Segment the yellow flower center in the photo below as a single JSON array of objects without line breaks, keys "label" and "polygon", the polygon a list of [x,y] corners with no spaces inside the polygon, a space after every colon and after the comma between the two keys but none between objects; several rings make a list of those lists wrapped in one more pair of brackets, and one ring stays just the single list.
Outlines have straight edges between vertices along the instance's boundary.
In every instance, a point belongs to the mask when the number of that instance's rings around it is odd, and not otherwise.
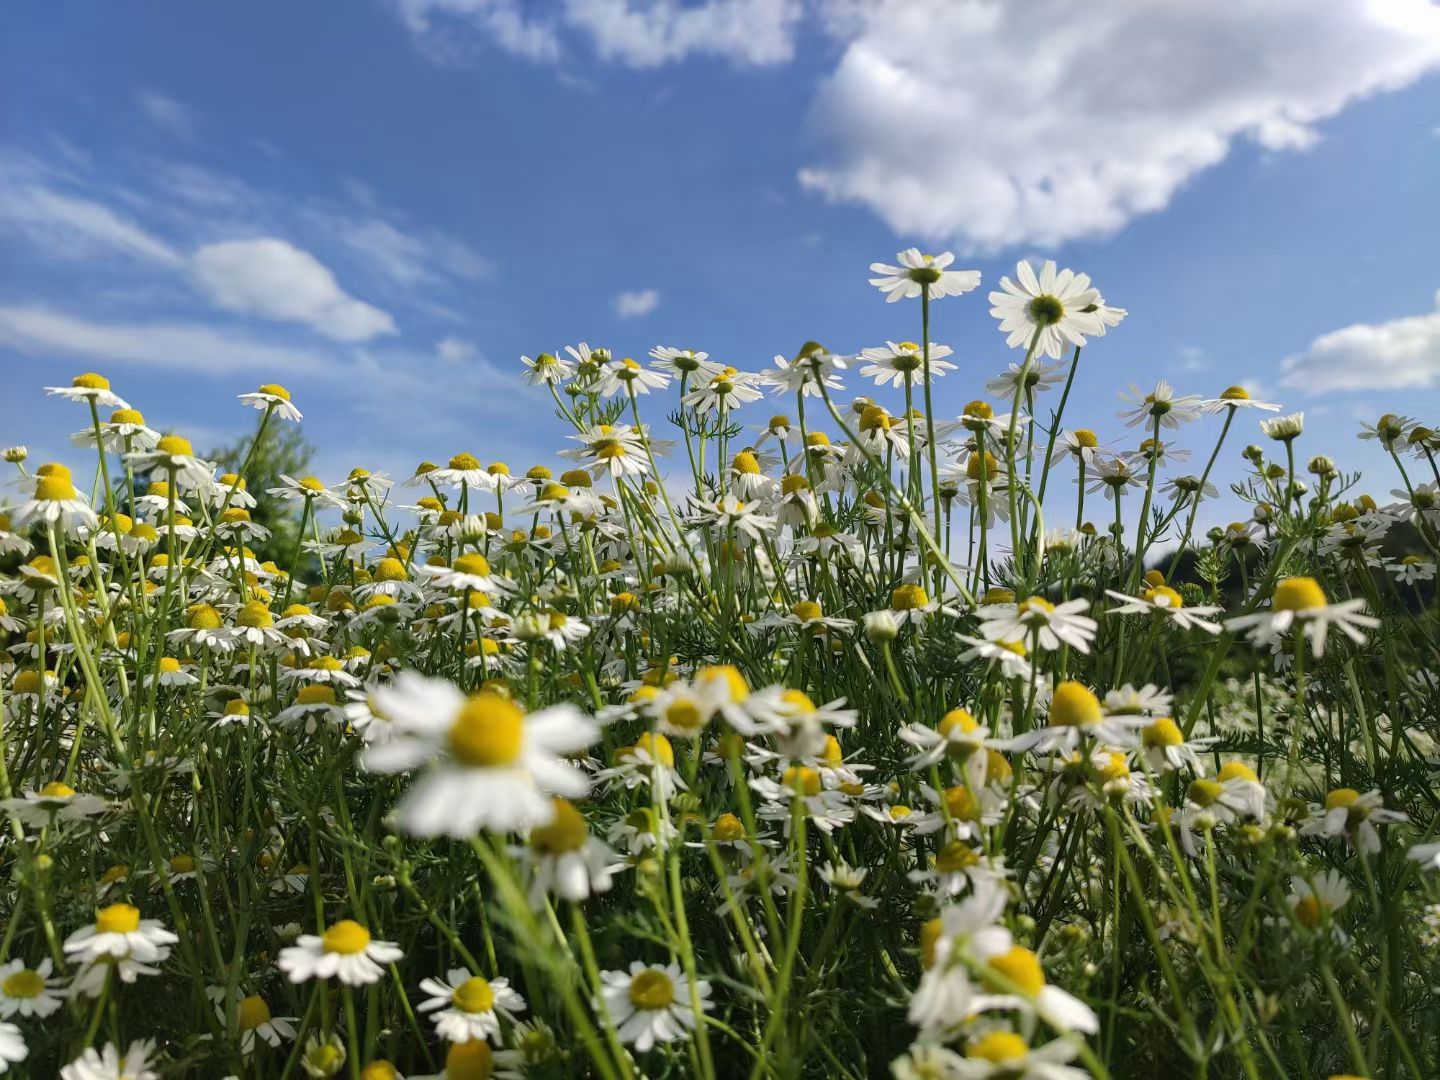
[{"label": "yellow flower center", "polygon": [[1131,775],[1123,753],[1113,751],[1106,755],[1104,760],[1096,765],[1096,776],[1102,784],[1124,779]]},{"label": "yellow flower center", "polygon": [[232,699],[225,705],[224,714],[228,716],[248,716],[250,711],[246,702],[240,699]]},{"label": "yellow flower center", "polygon": [[674,766],[674,755],[673,746],[665,735],[659,733],[645,732],[640,735],[635,744],[635,748],[648,754],[651,760],[658,763],[667,768]]},{"label": "yellow flower center", "polygon": [[39,791],[40,796],[53,799],[58,798],[69,799],[76,794],[76,790],[61,781],[51,781],[42,786]]},{"label": "yellow flower center", "polygon": [[1250,399],[1251,395],[1243,386],[1237,385],[1228,386],[1220,395],[1222,400],[1233,401],[1245,401]]},{"label": "yellow flower center", "polygon": [[1183,745],[1184,737],[1182,731],[1173,719],[1168,717],[1160,717],[1144,728],[1142,734],[1142,744],[1148,748],[1158,748],[1178,746]]},{"label": "yellow flower center", "polygon": [[39,996],[45,989],[45,979],[36,971],[29,969],[21,969],[7,977],[0,986],[0,991],[5,997],[15,999],[30,999]]},{"label": "yellow flower center", "polygon": [[581,849],[586,843],[588,831],[585,819],[573,804],[563,798],[556,798],[553,802],[555,817],[552,823],[533,829],[530,839],[531,845],[538,853],[557,855]]},{"label": "yellow flower center", "polygon": [[1037,956],[1031,951],[1021,946],[1013,946],[1009,951],[991,958],[988,963],[989,967],[1002,976],[1026,995],[1033,997],[1042,991],[1046,984],[1044,973]]},{"label": "yellow flower center", "polygon": [[674,1001],[675,991],[674,982],[664,970],[649,967],[632,978],[629,989],[630,1000],[638,1009],[657,1010],[666,1008]]},{"label": "yellow flower center", "polygon": [[821,779],[819,773],[814,769],[804,766],[790,766],[784,772],[782,778],[782,785],[789,790],[811,797],[819,795],[821,788]]},{"label": "yellow flower center", "polygon": [[398,1080],[399,1074],[395,1066],[387,1060],[379,1059],[369,1064],[362,1069],[360,1075],[360,1080]]},{"label": "yellow flower center", "polygon": [[994,1031],[971,1043],[967,1050],[967,1057],[986,1061],[996,1064],[1022,1059],[1028,1054],[1028,1047],[1025,1041],[1017,1034],[1007,1031]]},{"label": "yellow flower center", "polygon": [[181,669],[179,659],[172,657],[162,657],[159,662],[159,669],[161,673],[168,674],[178,673]]},{"label": "yellow flower center", "polygon": [[494,994],[487,980],[480,977],[471,977],[456,987],[452,994],[452,1002],[461,1011],[472,1014],[489,1012],[494,1006]]},{"label": "yellow flower center", "polygon": [[1176,590],[1167,586],[1163,585],[1144,590],[1143,599],[1152,604],[1173,609],[1183,608],[1183,600],[1180,593]]},{"label": "yellow flower center", "polygon": [[728,690],[731,701],[736,702],[744,701],[749,695],[748,685],[739,670],[733,665],[710,665],[700,668],[696,675],[696,682],[707,687],[717,681],[722,681]]},{"label": "yellow flower center", "polygon": [[53,474],[41,477],[37,480],[35,490],[35,498],[40,501],[50,501],[57,502],[73,500],[77,498],[77,490],[68,476],[64,475]]},{"label": "yellow flower center", "polygon": [[451,755],[466,765],[479,768],[490,768],[510,765],[519,759],[523,746],[524,712],[510,700],[494,692],[484,691],[469,698],[452,724],[448,738]]},{"label": "yellow flower center", "polygon": [[958,840],[954,840],[947,843],[936,857],[935,866],[938,872],[947,874],[960,873],[977,864],[979,860],[978,854],[966,844]]},{"label": "yellow flower center", "polygon": [[174,435],[168,435],[161,438],[157,444],[157,450],[164,454],[177,457],[191,457],[194,453],[191,443],[185,438]]},{"label": "yellow flower center", "polygon": [[1190,800],[1202,808],[1212,806],[1222,793],[1222,785],[1213,779],[1199,778],[1190,783],[1187,793]]},{"label": "yellow flower center", "polygon": [[296,703],[303,705],[334,705],[336,700],[333,688],[326,684],[313,684],[301,688],[296,695]]},{"label": "yellow flower center", "polygon": [[372,940],[369,931],[355,920],[344,919],[327,928],[322,937],[323,948],[325,952],[347,955],[353,955],[361,953],[366,949]]},{"label": "yellow flower center", "polygon": [[761,471],[760,465],[755,454],[749,451],[742,451],[734,456],[732,463],[732,468],[735,472],[750,475],[759,475]]},{"label": "yellow flower center", "polygon": [[267,606],[259,601],[248,601],[235,616],[237,625],[249,628],[269,628],[273,626],[273,618]]},{"label": "yellow flower center", "polygon": [[494,1063],[493,1051],[484,1039],[473,1039],[466,1042],[452,1044],[447,1052],[444,1076],[449,1080],[489,1080],[493,1073]]},{"label": "yellow flower center", "polygon": [[1295,905],[1294,912],[1298,921],[1308,929],[1314,930],[1320,926],[1326,913],[1329,909],[1320,898],[1311,892],[1300,898]]},{"label": "yellow flower center", "polygon": [[1238,779],[1258,783],[1259,779],[1257,774],[1248,766],[1238,761],[1231,761],[1222,766],[1217,775],[1217,779],[1221,782]]},{"label": "yellow flower center", "polygon": [[1276,611],[1302,611],[1326,606],[1327,600],[1326,596],[1319,583],[1312,577],[1302,576],[1282,579],[1275,585],[1272,597],[1272,609]]},{"label": "yellow flower center", "polygon": [[262,384],[258,389],[259,393],[268,395],[279,398],[287,402],[291,400],[290,392],[284,387],[278,384]]},{"label": "yellow flower center", "polygon": [[1056,687],[1050,704],[1049,721],[1051,726],[1080,727],[1098,722],[1103,715],[1100,703],[1095,694],[1082,684],[1074,681],[1066,681]]},{"label": "yellow flower center", "polygon": [[96,390],[107,390],[111,387],[107,378],[95,373],[86,373],[72,378],[72,387]]},{"label": "yellow flower center", "polygon": [[714,838],[719,842],[735,842],[744,838],[745,832],[743,824],[737,816],[731,813],[724,813],[717,818],[713,828]]},{"label": "yellow flower center", "polygon": [[451,470],[462,471],[474,471],[482,468],[479,460],[474,455],[462,452],[449,459],[448,466]]},{"label": "yellow flower center", "polygon": [[1076,443],[1083,448],[1094,448],[1098,446],[1098,437],[1092,429],[1076,429],[1073,433]]},{"label": "yellow flower center", "polygon": [[237,1004],[237,1027],[242,1032],[250,1031],[269,1022],[271,1018],[271,1012],[265,1000],[258,995],[250,995],[240,1000]]},{"label": "yellow flower center", "polygon": [[922,609],[928,602],[928,596],[921,586],[914,584],[899,586],[892,591],[890,599],[891,609],[899,611]]},{"label": "yellow flower center", "polygon": [[106,906],[97,912],[95,926],[98,933],[111,933],[126,934],[135,932],[138,928],[140,917],[139,909],[127,903],[117,903]]}]

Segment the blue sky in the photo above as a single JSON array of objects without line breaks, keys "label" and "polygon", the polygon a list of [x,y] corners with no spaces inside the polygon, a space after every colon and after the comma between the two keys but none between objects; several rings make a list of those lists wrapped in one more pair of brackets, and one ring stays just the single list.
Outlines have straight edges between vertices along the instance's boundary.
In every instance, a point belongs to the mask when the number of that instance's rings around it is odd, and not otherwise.
[{"label": "blue sky", "polygon": [[[1085,272],[1130,319],[1087,353],[1069,419],[1118,435],[1118,389],[1167,375],[1181,391],[1210,395],[1237,381],[1308,415],[1305,449],[1375,468],[1374,446],[1355,441],[1356,422],[1390,409],[1433,420],[1440,397],[1440,211],[1440,9],[1426,0],[1276,0],[1263,15],[1239,0],[1193,12],[1110,0],[1078,16],[1053,0],[927,5],[918,0],[557,0],[317,0],[304,4],[81,3],[11,7],[0,57],[0,443],[27,443],[38,459],[69,455],[63,435],[82,426],[81,409],[42,397],[41,386],[98,369],[158,427],[179,429],[203,448],[254,423],[233,397],[266,380],[290,385],[328,480],[359,464],[398,472],[464,450],[520,468],[552,458],[565,433],[543,396],[520,385],[518,357],[584,340],[639,358],[656,343],[697,348],[749,370],[813,337],[842,353],[918,334],[918,305],[887,305],[867,283],[867,265],[910,245],[953,250],[985,276],[980,293],[936,305],[934,338],[955,348],[961,369],[938,384],[940,411],[953,414],[1011,359],[982,298],[1021,257],[1051,257]],[[1215,429],[1198,423],[1180,438],[1203,458]],[[789,406],[751,406],[753,424]],[[1033,25],[1054,27],[1055,41],[1035,43]]]}]

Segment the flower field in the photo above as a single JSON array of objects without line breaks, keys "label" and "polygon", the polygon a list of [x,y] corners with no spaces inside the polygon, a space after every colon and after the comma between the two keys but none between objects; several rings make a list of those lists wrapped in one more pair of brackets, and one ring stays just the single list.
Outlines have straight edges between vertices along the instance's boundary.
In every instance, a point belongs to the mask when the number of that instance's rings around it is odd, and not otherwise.
[{"label": "flower field", "polygon": [[[984,320],[979,275],[913,249],[872,267],[872,284],[913,321],[914,340],[838,353],[812,341],[762,371],[740,371],[699,351],[657,346],[642,363],[582,344],[524,359],[526,381],[548,390],[569,434],[558,468],[504,462],[483,437],[400,478],[366,470],[248,485],[256,459],[302,412],[278,383],[241,396],[258,421],[242,456],[212,463],[94,372],[47,390],[73,402],[85,471],[4,451],[13,478],[0,521],[0,928],[0,1073],[71,1080],[170,1077],[688,1077],[1075,1080],[1085,1077],[1440,1077],[1439,623],[1434,578],[1440,547],[1440,436],[1414,419],[1388,414],[1363,430],[1394,467],[1367,477],[1305,451],[1304,419],[1233,386],[1209,397],[1140,388],[1101,431],[1076,425],[1066,403],[1125,319],[1082,273],[1023,263],[988,296],[999,362],[986,371],[939,343],[961,320]],[[984,381],[986,397],[945,416],[934,397],[943,378]],[[1212,448],[1191,467],[1170,441],[1185,424]],[[904,395],[895,414],[856,391]]]}]

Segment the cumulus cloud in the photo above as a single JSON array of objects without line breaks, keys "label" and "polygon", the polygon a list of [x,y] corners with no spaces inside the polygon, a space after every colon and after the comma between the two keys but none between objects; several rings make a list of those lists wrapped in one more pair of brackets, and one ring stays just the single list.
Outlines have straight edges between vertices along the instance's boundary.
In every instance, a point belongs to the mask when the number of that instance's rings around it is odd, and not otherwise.
[{"label": "cumulus cloud", "polygon": [[529,15],[519,0],[393,0],[404,22],[431,54],[447,59],[456,57],[453,34],[457,24],[478,31],[509,52],[537,61],[554,61],[562,56],[566,39],[572,37],[587,44],[602,59],[637,68],[650,68],[696,56],[712,56],[743,65],[765,65],[787,61],[794,55],[794,33],[803,13],[802,0],[704,0],[698,3],[675,0],[563,0],[542,16]]},{"label": "cumulus cloud", "polygon": [[247,335],[196,323],[164,322],[121,323],[98,321],[37,305],[0,306],[0,343],[28,355],[63,356],[191,372],[201,371],[213,374],[260,371],[316,373],[332,368],[332,362],[323,352],[274,344]]},{"label": "cumulus cloud", "polygon": [[577,41],[608,61],[642,69],[708,55],[744,65],[778,64],[794,57],[801,26],[812,26],[841,45],[838,63],[819,83],[811,115],[822,150],[797,176],[804,187],[831,201],[868,207],[896,231],[981,251],[1110,235],[1138,216],[1163,209],[1190,179],[1221,161],[1245,140],[1271,152],[1303,150],[1320,137],[1317,125],[1358,99],[1404,86],[1440,65],[1440,8],[1431,0],[1211,0],[1199,4],[1170,0],[1024,0],[564,0],[544,7],[515,0],[392,0],[417,38],[439,48],[463,27],[518,55],[551,63]]},{"label": "cumulus cloud", "polygon": [[660,293],[655,289],[651,288],[635,291],[623,291],[614,300],[614,310],[617,316],[623,319],[641,317],[654,311],[661,301]]},{"label": "cumulus cloud", "polygon": [[1287,358],[1282,365],[1284,385],[1314,394],[1338,390],[1427,389],[1440,384],[1440,291],[1436,291],[1434,312],[1373,324],[1357,323],[1317,337],[1304,352]]},{"label": "cumulus cloud", "polygon": [[1045,244],[1112,233],[1138,215],[1162,209],[1191,177],[1222,160],[1242,138],[1274,151],[1302,149],[1318,137],[1315,125],[1359,98],[1405,85],[1440,65],[1440,9],[1426,0],[1210,0],[1206,3],[1042,0],[959,0],[946,4],[920,4],[905,0],[832,3],[832,30],[851,36],[838,67],[821,85],[814,115],[829,149],[823,160],[799,173],[802,185],[834,201],[866,205],[896,230],[983,250],[1028,243]]},{"label": "cumulus cloud", "polygon": [[228,310],[304,325],[323,335],[339,341],[355,342],[397,332],[394,320],[387,312],[346,294],[329,269],[309,253],[273,236],[224,242],[202,246],[190,259],[190,273],[201,290],[217,305]]}]

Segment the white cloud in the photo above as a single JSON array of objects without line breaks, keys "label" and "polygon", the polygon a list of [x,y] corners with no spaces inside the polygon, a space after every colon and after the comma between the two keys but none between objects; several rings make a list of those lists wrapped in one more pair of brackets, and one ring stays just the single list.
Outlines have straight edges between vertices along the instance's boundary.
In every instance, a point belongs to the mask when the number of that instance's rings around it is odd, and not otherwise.
[{"label": "white cloud", "polygon": [[1401,318],[1377,324],[1357,323],[1317,337],[1303,353],[1287,358],[1282,364],[1282,385],[1317,394],[1337,390],[1424,389],[1440,385],[1440,290],[1435,297],[1436,310],[1427,314]]},{"label": "white cloud", "polygon": [[100,322],[35,305],[0,306],[0,343],[29,355],[55,355],[92,359],[105,362],[217,374],[233,372],[319,373],[334,366],[325,354],[307,349],[278,345],[201,324],[169,322],[129,323]]},{"label": "white cloud", "polygon": [[456,364],[474,359],[479,355],[477,347],[471,342],[451,335],[437,341],[435,348],[437,356],[443,361]]},{"label": "white cloud", "polygon": [[170,245],[119,213],[101,203],[60,190],[55,177],[45,175],[45,170],[32,162],[11,160],[0,161],[0,226],[19,233],[51,255],[80,258],[116,255],[165,263],[178,263],[181,257]]},{"label": "white cloud", "polygon": [[565,20],[571,28],[586,35],[601,58],[639,68],[652,67],[698,55],[710,55],[749,65],[767,65],[791,60],[794,50],[794,31],[802,14],[801,0],[709,0],[696,4],[683,4],[669,0],[565,0]]},{"label": "white cloud", "polygon": [[394,320],[387,312],[348,295],[338,284],[330,270],[309,253],[273,237],[212,243],[199,249],[190,259],[191,276],[214,303],[228,310],[306,325],[321,334],[339,341],[355,342],[397,332]]},{"label": "white cloud", "polygon": [[141,111],[151,122],[178,136],[187,137],[193,133],[194,117],[189,107],[171,97],[151,91],[144,91],[137,95],[137,101]]},{"label": "white cloud", "polygon": [[493,40],[508,52],[536,61],[556,61],[560,55],[559,41],[553,25],[546,20],[527,20],[518,0],[393,0],[394,6],[407,26],[431,57],[438,60],[451,60],[463,55],[463,44],[455,35],[456,26],[470,26]]},{"label": "white cloud", "polygon": [[614,314],[623,319],[641,317],[653,312],[660,303],[661,295],[655,288],[622,292],[614,299]]},{"label": "white cloud", "polygon": [[445,274],[473,281],[489,277],[492,272],[490,263],[464,243],[431,231],[406,231],[378,216],[352,216],[321,213],[320,217],[328,221],[333,235],[363,259],[366,266],[404,289],[440,282]]},{"label": "white cloud", "polygon": [[939,5],[907,0],[829,0],[831,32],[851,36],[838,68],[821,84],[814,115],[830,151],[821,162],[800,172],[801,184],[833,201],[867,205],[896,231],[983,249],[1111,234],[1137,216],[1164,208],[1187,180],[1223,159],[1241,138],[1273,151],[1301,149],[1318,138],[1315,125],[1361,97],[1399,88],[1440,65],[1440,9],[1427,0],[1209,0],[1205,3],[1043,0],[957,0]]},{"label": "white cloud", "polygon": [[532,60],[550,62],[562,58],[564,33],[583,38],[602,59],[637,68],[649,68],[698,56],[713,56],[749,66],[787,62],[794,54],[794,33],[803,13],[803,0],[703,0],[684,4],[678,0],[564,0],[554,5],[547,17],[529,17],[519,0],[393,0],[404,21],[426,50],[441,60],[459,56],[454,37],[455,26],[469,26],[507,51]]}]

